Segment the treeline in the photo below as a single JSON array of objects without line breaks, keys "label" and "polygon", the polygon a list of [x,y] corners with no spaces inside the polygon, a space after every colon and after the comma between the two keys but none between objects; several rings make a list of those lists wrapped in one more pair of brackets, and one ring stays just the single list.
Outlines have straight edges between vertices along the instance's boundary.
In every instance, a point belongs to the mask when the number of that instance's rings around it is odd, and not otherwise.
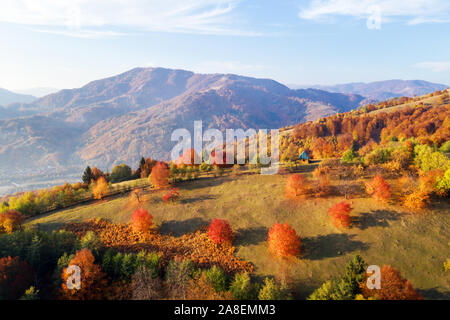
[{"label": "treeline", "polygon": [[312,157],[320,159],[335,157],[339,157],[352,146],[356,151],[367,145],[384,144],[390,141],[397,141],[415,137],[419,143],[428,145],[437,148],[450,139],[450,122],[449,117],[450,105],[443,105],[438,107],[422,106],[414,108],[408,108],[388,113],[384,112],[373,114],[355,115],[351,113],[338,114],[312,122],[303,123],[294,127],[292,135],[283,137],[280,146],[280,152],[283,160],[293,160],[305,149]]}]

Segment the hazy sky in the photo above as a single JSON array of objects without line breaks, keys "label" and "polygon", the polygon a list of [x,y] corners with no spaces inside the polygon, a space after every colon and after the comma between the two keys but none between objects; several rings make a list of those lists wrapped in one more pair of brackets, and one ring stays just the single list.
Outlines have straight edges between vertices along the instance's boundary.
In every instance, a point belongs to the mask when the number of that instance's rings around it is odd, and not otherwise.
[{"label": "hazy sky", "polygon": [[450,85],[450,0],[292,0],[282,1],[248,0],[178,0],[0,0],[0,87],[10,89],[24,89],[34,87],[72,88],[81,86],[92,80],[110,76],[138,66],[155,66],[184,69],[205,73],[229,73],[272,78],[286,84],[327,84],[358,81],[372,81],[390,79],[421,79]]}]

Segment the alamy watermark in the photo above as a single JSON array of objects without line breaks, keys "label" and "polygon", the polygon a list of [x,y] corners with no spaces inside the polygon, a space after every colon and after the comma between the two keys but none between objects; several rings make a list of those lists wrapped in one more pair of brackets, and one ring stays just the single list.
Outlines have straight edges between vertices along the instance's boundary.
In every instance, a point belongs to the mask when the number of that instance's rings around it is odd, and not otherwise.
[{"label": "alamy watermark", "polygon": [[69,276],[66,282],[67,288],[70,290],[80,290],[81,288],[81,270],[79,266],[75,265],[70,265],[66,270],[66,274],[69,275]]},{"label": "alamy watermark", "polygon": [[[182,154],[188,150],[195,150],[194,164],[200,164],[204,161],[209,164],[225,165],[240,164],[245,164],[248,159],[248,164],[262,164],[261,174],[269,175],[277,173],[279,168],[279,129],[260,129],[257,131],[254,129],[225,129],[225,139],[223,138],[223,132],[217,129],[210,128],[203,132],[202,121],[194,121],[193,139],[190,131],[185,128],[179,128],[173,131],[171,137],[171,141],[178,142],[172,149],[171,154],[171,161],[176,162]],[[270,138],[270,149],[267,147]],[[188,164],[192,164],[189,158]]]},{"label": "alamy watermark", "polygon": [[367,288],[371,290],[376,289],[381,289],[381,274],[380,267],[376,265],[371,265],[367,267],[366,273],[371,275],[367,278],[366,284]]}]

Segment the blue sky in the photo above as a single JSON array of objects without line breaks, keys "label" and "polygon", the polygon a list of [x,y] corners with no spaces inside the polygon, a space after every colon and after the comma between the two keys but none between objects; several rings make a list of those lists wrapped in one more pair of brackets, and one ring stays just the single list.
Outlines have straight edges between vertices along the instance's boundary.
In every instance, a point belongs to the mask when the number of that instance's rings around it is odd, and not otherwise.
[{"label": "blue sky", "polygon": [[162,1],[150,0],[0,0],[0,87],[14,90],[38,87],[72,88],[81,86],[90,81],[120,73],[135,67],[153,66],[184,69],[205,73],[233,73],[258,77],[272,78],[286,84],[326,84],[393,79],[421,79],[450,85],[450,0],[302,0],[298,1],[234,0],[166,0]]}]

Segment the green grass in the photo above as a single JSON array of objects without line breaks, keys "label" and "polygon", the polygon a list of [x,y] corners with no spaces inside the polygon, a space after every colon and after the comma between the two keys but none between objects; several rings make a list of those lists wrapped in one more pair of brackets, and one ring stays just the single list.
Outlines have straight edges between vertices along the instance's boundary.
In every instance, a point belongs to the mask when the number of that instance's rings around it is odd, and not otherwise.
[{"label": "green grass", "polygon": [[[150,192],[145,207],[152,215],[162,234],[171,233],[176,236],[195,230],[215,218],[228,219],[237,234],[235,242],[238,256],[255,264],[257,276],[278,275],[283,273],[291,284],[296,298],[305,298],[324,281],[343,272],[345,263],[356,253],[360,253],[368,263],[378,265],[389,264],[399,269],[426,298],[450,298],[450,276],[443,269],[443,262],[450,257],[449,216],[449,203],[444,201],[419,214],[411,214],[400,206],[381,204],[367,198],[353,199],[353,215],[357,221],[354,227],[345,231],[337,229],[330,222],[326,211],[343,197],[313,198],[295,203],[284,198],[285,175],[264,176],[260,175],[243,175],[238,178],[224,177],[213,179],[203,179],[179,184],[181,200],[174,204],[166,204],[161,201],[162,192]],[[123,196],[63,210],[27,221],[28,225],[39,224],[41,229],[48,230],[58,228],[70,221],[74,222],[100,217],[116,222],[128,222],[133,212],[127,205],[127,197]],[[275,222],[289,223],[302,238],[302,255],[288,262],[275,259],[268,254],[266,240],[268,228]]]}]

